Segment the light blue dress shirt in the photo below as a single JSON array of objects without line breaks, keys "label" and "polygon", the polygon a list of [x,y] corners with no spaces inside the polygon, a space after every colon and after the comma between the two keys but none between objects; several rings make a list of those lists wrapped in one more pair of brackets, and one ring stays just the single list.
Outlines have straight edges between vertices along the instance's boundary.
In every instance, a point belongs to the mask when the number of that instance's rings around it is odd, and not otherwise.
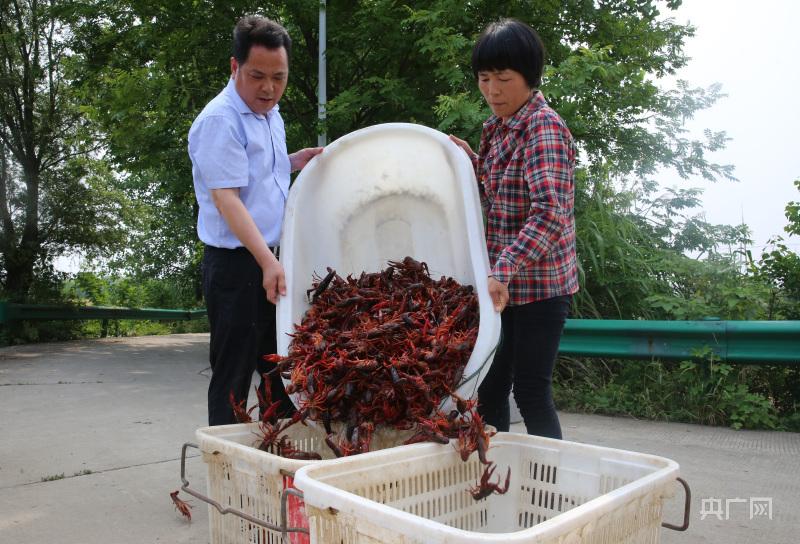
[{"label": "light blue dress shirt", "polygon": [[212,189],[239,187],[240,198],[269,246],[278,245],[290,178],[291,169],[286,145],[285,128],[277,103],[266,115],[254,113],[237,93],[234,80],[230,79],[226,87],[205,107],[192,124],[188,138],[188,150],[191,159],[195,193],[199,208],[197,227],[199,239],[209,245],[221,248],[234,248],[243,246],[214,205],[211,194]]}]

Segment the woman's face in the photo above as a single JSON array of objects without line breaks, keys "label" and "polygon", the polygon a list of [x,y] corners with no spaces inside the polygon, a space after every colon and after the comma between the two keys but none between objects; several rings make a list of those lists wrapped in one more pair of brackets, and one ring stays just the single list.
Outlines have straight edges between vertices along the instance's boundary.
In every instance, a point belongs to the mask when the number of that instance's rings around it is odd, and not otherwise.
[{"label": "woman's face", "polygon": [[478,87],[493,113],[505,121],[514,115],[529,99],[532,91],[522,74],[512,69],[505,69],[501,70],[483,71],[478,72]]}]

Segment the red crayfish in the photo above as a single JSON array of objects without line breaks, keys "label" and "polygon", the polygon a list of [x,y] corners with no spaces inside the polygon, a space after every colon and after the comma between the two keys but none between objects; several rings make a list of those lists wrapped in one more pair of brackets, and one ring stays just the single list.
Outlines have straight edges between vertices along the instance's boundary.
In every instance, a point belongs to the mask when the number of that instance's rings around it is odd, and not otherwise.
[{"label": "red crayfish", "polygon": [[497,483],[490,482],[490,479],[496,467],[495,463],[489,463],[483,473],[479,485],[470,488],[469,492],[475,500],[480,500],[487,497],[493,493],[504,494],[508,491],[510,483],[510,467],[508,468],[504,486],[499,486],[499,478]]},{"label": "red crayfish", "polygon": [[[476,500],[492,493],[503,493],[508,489],[489,482],[494,467],[486,460],[489,438],[474,403],[455,397],[457,409],[446,415],[436,411],[442,401],[457,387],[476,340],[478,331],[478,298],[472,286],[460,284],[452,278],[431,279],[427,263],[406,256],[402,261],[389,261],[386,270],[342,278],[330,267],[323,278],[317,276],[307,294],[311,306],[295,329],[287,356],[269,355],[264,359],[277,365],[272,372],[289,381],[287,393],[298,394],[299,406],[294,418],[280,422],[261,418],[260,425],[261,448],[287,456],[310,455],[292,449],[286,436],[282,434],[290,424],[310,420],[322,423],[327,432],[326,443],[337,457],[369,451],[373,431],[379,424],[414,432],[408,443],[424,441],[453,442],[464,461],[475,451],[487,468],[476,491],[471,491]],[[243,406],[234,406],[236,414],[250,416]],[[332,428],[332,422],[342,423],[342,429],[335,434]]]},{"label": "red crayfish", "polygon": [[188,502],[184,501],[178,497],[179,491],[177,490],[169,494],[174,504],[176,509],[185,517],[191,522],[191,512],[190,510],[192,507]]}]

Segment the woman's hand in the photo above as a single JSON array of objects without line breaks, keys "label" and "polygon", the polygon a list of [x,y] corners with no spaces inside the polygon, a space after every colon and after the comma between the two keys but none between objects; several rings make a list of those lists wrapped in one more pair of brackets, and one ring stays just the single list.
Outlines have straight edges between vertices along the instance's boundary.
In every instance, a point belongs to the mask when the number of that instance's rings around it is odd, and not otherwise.
[{"label": "woman's hand", "polygon": [[450,140],[464,150],[468,157],[472,160],[475,154],[468,143],[466,141],[456,137],[450,133],[449,138]]},{"label": "woman's hand", "polygon": [[495,311],[499,313],[503,311],[509,300],[509,293],[507,285],[490,276],[488,279],[488,290],[494,306]]},{"label": "woman's hand", "polygon": [[312,148],[304,148],[290,155],[289,155],[291,170],[292,172],[303,169],[311,159],[323,151],[324,147],[316,147]]}]

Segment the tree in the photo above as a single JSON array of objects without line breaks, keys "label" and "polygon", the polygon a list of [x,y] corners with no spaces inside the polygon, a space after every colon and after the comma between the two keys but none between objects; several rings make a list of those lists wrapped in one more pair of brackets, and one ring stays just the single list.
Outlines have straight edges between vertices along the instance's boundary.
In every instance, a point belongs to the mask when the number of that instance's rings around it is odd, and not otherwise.
[{"label": "tree", "polygon": [[[758,271],[774,288],[773,297],[777,318],[792,319],[800,319],[800,255],[789,249],[785,239],[781,235],[772,239],[773,249],[762,254]],[[800,202],[790,201],[785,208],[785,215],[789,223],[784,227],[784,231],[790,235],[800,236]],[[800,179],[794,181],[795,186],[800,190]]]},{"label": "tree", "polygon": [[92,142],[80,137],[86,127],[73,101],[69,80],[65,73],[68,54],[66,29],[53,14],[60,1],[40,2],[36,0],[5,0],[0,3],[0,218],[3,222],[0,237],[0,258],[2,262],[2,286],[7,297],[18,301],[28,297],[35,278],[51,270],[52,257],[68,251],[93,251],[121,241],[121,232],[116,228],[124,211],[122,196],[112,188],[111,173],[102,169],[101,162],[91,156]]},{"label": "tree", "polygon": [[73,30],[71,46],[80,59],[81,99],[85,115],[100,132],[98,139],[115,170],[121,174],[117,184],[137,205],[135,220],[129,227],[129,243],[108,262],[112,268],[144,277],[180,279],[194,285],[199,300],[199,258],[202,252],[194,230],[197,208],[194,197],[186,137],[193,119],[208,100],[224,86],[229,69],[231,29],[240,15],[256,10],[259,3],[252,1],[194,2],[189,10],[184,3],[171,2],[88,0],[70,3],[61,13]]},{"label": "tree", "polygon": [[[317,132],[323,128],[333,138],[375,123],[402,121],[421,123],[463,136],[476,145],[482,122],[489,114],[478,91],[469,64],[472,43],[484,25],[505,15],[520,18],[539,30],[549,53],[543,93],[567,122],[582,149],[578,191],[578,227],[586,282],[605,275],[607,281],[582,295],[581,306],[594,315],[632,315],[642,312],[642,293],[658,280],[650,265],[662,251],[673,249],[685,222],[672,222],[665,231],[643,223],[633,210],[635,202],[651,195],[657,185],[651,178],[660,167],[674,167],[683,175],[699,174],[710,179],[731,177],[731,168],[714,164],[706,155],[724,145],[725,133],[707,133],[704,141],[689,140],[682,129],[683,121],[719,98],[719,88],[693,89],[681,82],[675,90],[663,90],[655,84],[663,75],[672,74],[687,62],[681,47],[694,30],[664,17],[661,12],[677,8],[679,1],[571,0],[564,2],[513,0],[507,2],[442,0],[397,2],[388,0],[333,3],[328,8],[328,116],[324,127],[317,123],[317,0],[299,0],[260,7],[256,2],[194,3],[191,10],[166,0],[86,0],[73,3],[74,50],[81,56],[85,72],[87,112],[105,136],[103,142],[117,169],[126,173],[126,189],[149,206],[156,221],[142,227],[126,264],[150,275],[185,273],[197,278],[197,253],[190,166],[186,151],[186,134],[193,118],[227,79],[231,29],[239,15],[255,11],[283,22],[294,40],[289,86],[280,106],[287,123],[289,149],[315,144]],[[617,265],[606,269],[612,261],[591,260],[602,252],[600,231],[609,243],[619,217],[628,222],[631,237],[614,239]],[[718,233],[701,225],[699,229],[713,238]],[[626,302],[614,301],[615,293],[626,293]],[[602,300],[592,301],[595,292],[610,294]],[[636,289],[629,289],[631,281],[643,281]]]}]

